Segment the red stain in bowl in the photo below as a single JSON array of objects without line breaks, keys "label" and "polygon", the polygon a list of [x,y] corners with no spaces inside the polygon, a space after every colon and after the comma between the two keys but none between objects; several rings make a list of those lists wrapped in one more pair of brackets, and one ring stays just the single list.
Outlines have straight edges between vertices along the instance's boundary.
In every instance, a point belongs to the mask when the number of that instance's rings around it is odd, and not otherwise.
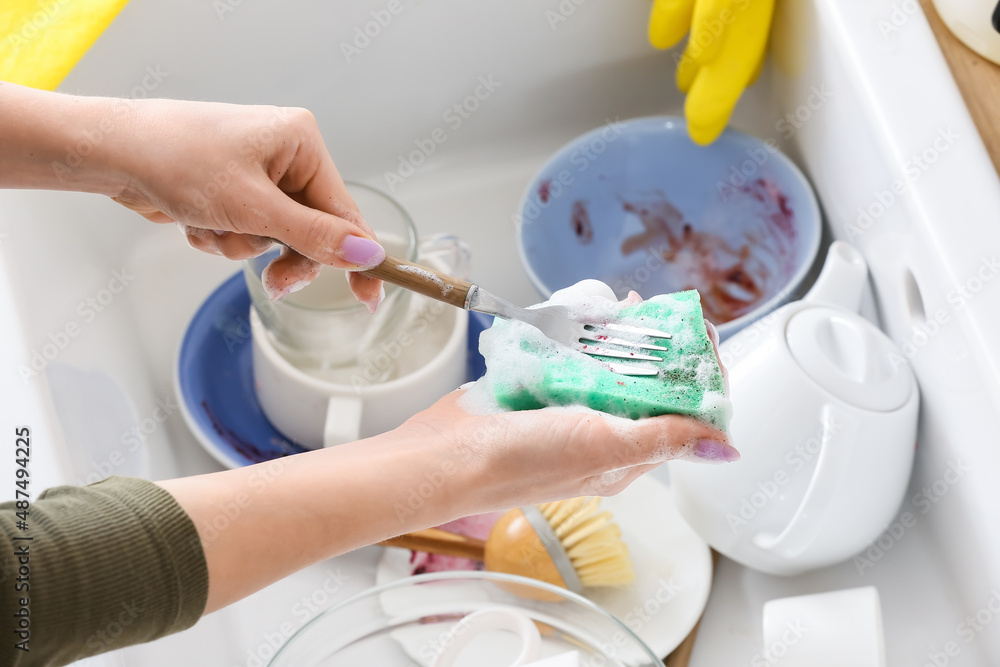
[{"label": "red stain in bowl", "polygon": [[538,187],[538,194],[539,198],[542,203],[548,203],[551,193],[551,179],[546,179],[541,181]]},{"label": "red stain in bowl", "polygon": [[734,243],[713,232],[696,230],[661,193],[641,201],[622,201],[623,210],[638,216],[645,230],[625,239],[621,247],[622,255],[627,255],[645,249],[659,254],[675,270],[680,271],[684,285],[679,289],[697,289],[701,295],[702,307],[706,318],[717,324],[728,322],[745,314],[776,291],[772,267],[776,268],[780,279],[789,281],[795,268],[793,242],[796,235],[794,213],[785,194],[770,180],[758,179],[738,189],[737,194],[755,202],[734,202],[732,209],[738,214],[728,223],[745,230],[742,243]]},{"label": "red stain in bowl", "polygon": [[571,223],[574,233],[581,244],[589,244],[593,239],[594,233],[590,217],[585,202],[580,199],[572,203]]}]

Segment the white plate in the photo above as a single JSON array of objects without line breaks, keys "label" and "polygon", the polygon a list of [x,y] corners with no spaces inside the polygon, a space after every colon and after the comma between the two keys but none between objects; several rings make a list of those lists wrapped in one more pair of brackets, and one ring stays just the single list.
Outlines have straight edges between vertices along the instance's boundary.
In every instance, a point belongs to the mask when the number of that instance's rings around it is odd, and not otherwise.
[{"label": "white plate", "polygon": [[[670,488],[646,474],[619,495],[603,499],[602,506],[613,513],[621,529],[636,571],[636,581],[628,587],[585,590],[585,596],[606,609],[631,629],[658,655],[665,657],[678,646],[698,621],[707,602],[712,580],[712,561],[709,547],[684,521],[677,511]],[[376,575],[377,584],[384,584],[410,575],[409,551],[388,547],[380,560]]]}]

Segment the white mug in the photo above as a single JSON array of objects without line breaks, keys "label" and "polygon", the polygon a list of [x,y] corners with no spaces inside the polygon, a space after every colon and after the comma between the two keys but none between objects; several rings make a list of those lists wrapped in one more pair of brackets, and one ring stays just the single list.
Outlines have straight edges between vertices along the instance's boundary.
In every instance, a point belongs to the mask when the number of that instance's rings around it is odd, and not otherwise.
[{"label": "white mug", "polygon": [[[452,627],[440,641],[441,648],[432,663],[433,667],[452,667],[458,657],[467,646],[480,635],[500,631],[504,631],[514,634],[520,641],[520,651],[508,667],[580,667],[580,657],[578,651],[572,651],[540,660],[542,650],[541,635],[534,621],[516,608],[500,606],[481,609],[467,615]],[[483,656],[477,656],[478,665],[489,661]]]},{"label": "white mug", "polygon": [[795,575],[843,561],[872,543],[891,522],[901,504],[911,472],[916,436],[919,394],[913,374],[898,348],[876,327],[856,313],[868,272],[861,254],[847,243],[833,243],[819,279],[803,300],[786,305],[722,343],[719,356],[727,367],[734,413],[729,432],[733,443],[741,453],[741,460],[728,466],[701,466],[681,461],[670,462],[670,474],[678,507],[687,522],[716,550],[747,567],[778,575]]},{"label": "white mug", "polygon": [[762,657],[767,664],[779,664],[783,667],[885,667],[886,663],[882,618],[879,595],[874,586],[778,599],[765,603],[763,610],[763,631],[764,645]]},{"label": "white mug", "polygon": [[[380,342],[368,359],[367,365],[379,365],[383,356],[402,368],[400,376],[382,383],[376,378],[365,378],[365,365],[358,366],[352,377],[340,383],[324,380],[305,372],[288,361],[275,347],[256,311],[251,309],[252,352],[254,377],[258,398],[265,416],[284,435],[304,447],[312,449],[337,445],[382,433],[397,427],[414,414],[428,407],[445,394],[455,389],[466,380],[468,315],[465,311],[413,294],[414,315],[390,339]],[[410,359],[414,350],[421,345],[421,336],[431,328],[444,341],[424,358]]]},{"label": "white mug", "polygon": [[541,648],[541,639],[539,631],[532,620],[516,609],[499,606],[479,610],[467,615],[454,625],[441,641],[441,649],[433,662],[433,667],[452,667],[461,651],[481,634],[498,631],[506,631],[514,634],[521,640],[521,650],[510,667],[521,667],[538,660]]}]

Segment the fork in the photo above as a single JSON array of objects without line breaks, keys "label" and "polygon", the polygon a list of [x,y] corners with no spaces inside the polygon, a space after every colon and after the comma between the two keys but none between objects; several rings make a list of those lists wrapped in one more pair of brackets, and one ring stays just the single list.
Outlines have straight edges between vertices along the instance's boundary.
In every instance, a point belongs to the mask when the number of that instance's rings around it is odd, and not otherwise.
[{"label": "fork", "polygon": [[614,373],[629,376],[654,376],[660,371],[651,362],[661,362],[662,358],[649,353],[669,349],[648,340],[671,339],[671,334],[648,328],[612,323],[600,325],[577,322],[569,317],[567,309],[562,306],[547,306],[528,310],[516,306],[469,282],[429,268],[388,255],[380,265],[364,273],[426,296],[460,308],[512,320],[522,321],[538,329],[551,340],[601,360]]}]

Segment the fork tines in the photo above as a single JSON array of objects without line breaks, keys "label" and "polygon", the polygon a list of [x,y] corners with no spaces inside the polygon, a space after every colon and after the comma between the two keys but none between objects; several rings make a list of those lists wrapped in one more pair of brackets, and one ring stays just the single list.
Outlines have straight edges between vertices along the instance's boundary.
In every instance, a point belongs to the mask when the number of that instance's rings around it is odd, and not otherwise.
[{"label": "fork tines", "polygon": [[[631,361],[661,362],[662,358],[641,351],[665,351],[669,348],[647,342],[608,334],[615,333],[649,338],[666,339],[672,338],[671,334],[648,328],[612,323],[604,325],[586,325],[586,331],[579,340],[578,349],[589,355]],[[650,376],[658,374],[658,369],[650,364],[613,363],[607,362],[608,368],[617,374],[639,376]],[[618,348],[605,347],[612,344]]]}]

